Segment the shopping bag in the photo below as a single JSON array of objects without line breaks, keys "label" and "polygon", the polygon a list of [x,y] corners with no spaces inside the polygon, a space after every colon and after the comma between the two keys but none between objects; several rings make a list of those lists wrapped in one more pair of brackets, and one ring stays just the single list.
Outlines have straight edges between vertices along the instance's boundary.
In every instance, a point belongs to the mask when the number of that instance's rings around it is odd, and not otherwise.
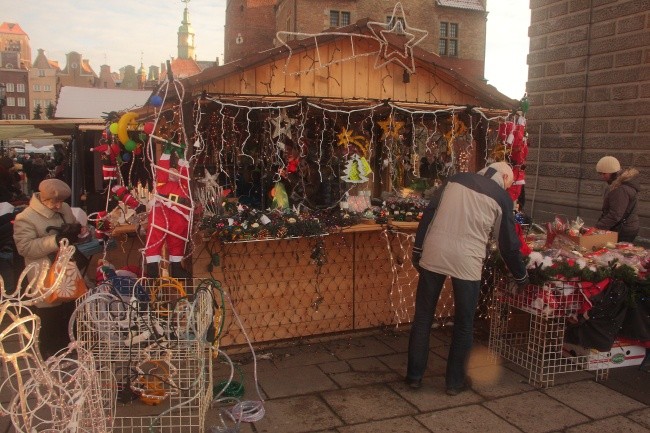
[{"label": "shopping bag", "polygon": [[46,297],[45,302],[50,303],[72,301],[84,295],[88,290],[87,286],[75,262],[69,259],[65,264],[60,250],[53,261],[44,281],[44,292],[48,293],[55,283],[58,275],[63,273],[62,280],[56,289]]}]

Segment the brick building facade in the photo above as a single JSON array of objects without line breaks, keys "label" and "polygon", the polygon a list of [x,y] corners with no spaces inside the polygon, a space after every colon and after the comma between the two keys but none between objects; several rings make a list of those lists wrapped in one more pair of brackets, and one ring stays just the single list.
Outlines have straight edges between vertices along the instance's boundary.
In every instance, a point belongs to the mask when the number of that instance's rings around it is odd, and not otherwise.
[{"label": "brick building facade", "polygon": [[[352,24],[365,18],[384,23],[391,19],[396,1],[389,0],[229,0],[226,8],[225,45],[225,62],[236,60],[250,54],[266,50],[278,45],[275,35],[279,31],[307,34],[314,34]],[[487,13],[484,0],[401,0],[405,22],[410,27],[425,30],[430,34],[418,45],[427,51],[444,55],[453,63],[454,69],[478,79],[484,79],[484,68]]]},{"label": "brick building facade", "polygon": [[[538,222],[550,220],[557,213],[573,218],[579,216],[592,226],[599,216],[605,184],[595,170],[596,162],[604,155],[616,155],[624,169],[631,166],[640,169],[643,190],[648,191],[650,167],[650,14],[647,1],[619,0],[530,0],[531,14],[528,89],[530,105],[527,129],[530,135],[530,150],[526,192],[527,198],[526,209],[530,212],[534,201],[533,218]],[[648,195],[641,193],[637,208],[641,221],[641,236],[650,237],[650,209]]]}]

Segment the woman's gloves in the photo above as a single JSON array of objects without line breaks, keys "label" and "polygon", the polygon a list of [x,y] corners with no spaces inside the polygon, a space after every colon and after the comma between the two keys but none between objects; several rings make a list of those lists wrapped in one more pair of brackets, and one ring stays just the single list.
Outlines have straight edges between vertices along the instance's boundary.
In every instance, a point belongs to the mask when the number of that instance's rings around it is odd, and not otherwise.
[{"label": "woman's gloves", "polygon": [[81,232],[81,228],[82,228],[80,223],[64,223],[60,228],[58,233],[56,235],[56,242],[58,243],[64,238],[68,240],[70,244],[76,243]]}]

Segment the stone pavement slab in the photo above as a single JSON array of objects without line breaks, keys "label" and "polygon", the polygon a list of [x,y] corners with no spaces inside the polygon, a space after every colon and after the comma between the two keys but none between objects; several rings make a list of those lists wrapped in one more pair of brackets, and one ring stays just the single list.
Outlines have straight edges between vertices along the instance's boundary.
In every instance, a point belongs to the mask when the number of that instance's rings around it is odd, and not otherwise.
[{"label": "stone pavement slab", "polygon": [[472,390],[486,398],[491,399],[520,393],[536,389],[532,385],[528,384],[527,378],[501,365],[494,364],[486,366],[470,369],[467,373],[472,380]]},{"label": "stone pavement slab", "polygon": [[566,405],[594,419],[604,418],[619,414],[624,413],[643,408],[643,404],[608,388],[599,383],[592,381],[583,381],[575,383],[557,386],[546,389],[545,393]]},{"label": "stone pavement slab", "polygon": [[375,383],[381,383],[394,381],[399,379],[399,376],[387,366],[374,357],[358,358],[349,360],[350,371],[338,373],[330,374],[330,378],[338,384],[342,388],[367,385]]},{"label": "stone pavement slab", "polygon": [[382,342],[373,336],[365,336],[361,337],[353,337],[336,340],[323,343],[332,353],[340,359],[346,360],[354,358],[358,358],[370,356],[377,356],[389,354],[395,352],[392,348]]},{"label": "stone pavement slab", "polygon": [[282,349],[275,349],[269,352],[272,354],[272,362],[279,368],[289,368],[297,366],[311,365],[334,361],[338,360],[331,351],[321,344],[306,344]]},{"label": "stone pavement slab", "polygon": [[614,432],[637,433],[647,433],[649,429],[633,421],[622,416],[615,416],[613,417],[607,418],[587,423],[567,429],[565,433],[591,433]]},{"label": "stone pavement slab", "polygon": [[259,384],[269,398],[277,398],[329,390],[337,389],[337,386],[318,366],[312,365],[283,369],[265,369],[258,371]]},{"label": "stone pavement slab", "polygon": [[318,395],[306,395],[304,396],[284,398],[270,400],[265,403],[265,415],[263,419],[255,423],[255,431],[258,433],[302,433],[333,429],[344,424],[341,420]]},{"label": "stone pavement slab", "polygon": [[403,399],[390,388],[383,385],[374,385],[362,387],[324,392],[320,394],[341,419],[347,424],[353,424],[402,416],[416,414],[418,410]]},{"label": "stone pavement slab", "polygon": [[389,384],[393,390],[406,400],[423,412],[427,412],[452,407],[476,403],[483,401],[483,398],[471,390],[461,393],[456,396],[448,396],[445,392],[444,378],[440,377],[426,378],[423,381],[423,386],[419,389],[414,390],[409,387],[402,381],[396,382]]},{"label": "stone pavement slab", "polygon": [[513,433],[519,432],[520,430],[480,405],[469,405],[438,411],[428,413],[417,416],[416,419],[426,426],[433,432],[466,433],[482,433],[486,432]]},{"label": "stone pavement slab", "polygon": [[425,427],[412,417],[402,417],[391,419],[371,422],[349,426],[341,427],[337,430],[341,433],[425,433],[430,433],[430,430]]},{"label": "stone pavement slab", "polygon": [[483,405],[499,416],[527,433],[553,432],[559,430],[589,421],[587,417],[539,391],[532,391],[526,393],[502,398],[485,402]]},{"label": "stone pavement slab", "polygon": [[627,415],[628,418],[646,427],[650,432],[650,408],[644,408],[646,409],[639,410]]}]

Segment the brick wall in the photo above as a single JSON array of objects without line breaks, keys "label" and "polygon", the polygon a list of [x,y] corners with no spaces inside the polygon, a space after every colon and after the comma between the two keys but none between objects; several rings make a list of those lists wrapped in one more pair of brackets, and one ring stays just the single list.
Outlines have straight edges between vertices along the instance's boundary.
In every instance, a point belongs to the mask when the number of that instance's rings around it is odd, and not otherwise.
[{"label": "brick wall", "polygon": [[[322,32],[330,27],[330,10],[334,10],[350,12],[350,24],[365,18],[384,23],[391,16],[396,2],[391,0],[279,0],[275,2],[268,0],[229,0],[226,10],[225,43],[225,62],[241,57],[247,53],[269,48],[267,35],[257,38],[253,35],[246,36],[243,44],[236,45],[235,40],[238,33],[243,33],[255,23],[267,22],[265,16],[259,16],[259,20],[252,16],[252,5],[275,3],[274,13],[275,27],[278,31],[287,31],[287,21],[291,23],[292,31],[311,34]],[[418,46],[433,53],[438,53],[439,24],[441,21],[459,24],[459,49],[457,62],[460,69],[478,79],[483,79],[484,73],[485,39],[486,23],[485,13],[437,6],[435,0],[402,0],[407,26],[428,31],[428,35]],[[262,35],[263,31],[256,30],[257,35]]]},{"label": "brick wall", "polygon": [[[594,224],[600,214],[604,185],[595,170],[595,164],[603,155],[610,154],[616,156],[624,168],[634,166],[640,170],[643,189],[648,190],[650,167],[650,12],[647,1],[621,0],[530,0],[531,13],[529,67],[527,88],[530,104],[527,129],[530,135],[530,151],[527,170],[526,207],[530,213],[534,196],[533,218],[539,222],[546,221],[558,212],[571,217],[580,216],[589,224]],[[650,207],[648,194],[641,193],[638,208],[641,219],[641,236],[650,237]]]},{"label": "brick wall", "polygon": [[[229,0],[226,7],[226,22],[224,30],[224,63],[242,58],[249,54],[272,48],[275,36],[275,12],[274,7],[277,0]],[[240,43],[237,43],[240,35]]]}]

